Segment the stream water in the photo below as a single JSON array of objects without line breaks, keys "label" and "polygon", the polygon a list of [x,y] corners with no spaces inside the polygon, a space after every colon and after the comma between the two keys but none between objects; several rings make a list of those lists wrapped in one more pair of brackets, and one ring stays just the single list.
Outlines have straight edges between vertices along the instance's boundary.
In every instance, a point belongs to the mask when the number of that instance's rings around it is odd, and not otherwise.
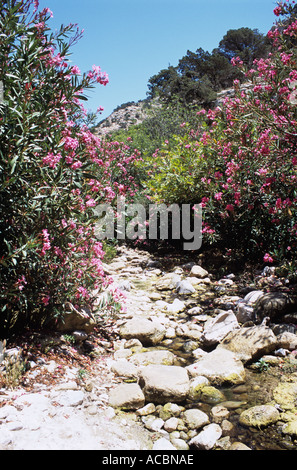
[{"label": "stream water", "polygon": [[[262,405],[273,400],[272,393],[284,376],[284,371],[277,367],[271,367],[261,370],[246,367],[246,381],[244,385],[228,387],[215,387],[223,393],[225,401],[204,402],[200,400],[196,402],[189,400],[182,404],[186,409],[193,408],[199,409],[211,415],[211,408],[215,405],[222,405],[228,408],[230,414],[228,420],[232,423],[233,427],[232,431],[228,431],[229,436],[244,443],[253,450],[297,450],[297,440],[293,441],[291,437],[284,436],[281,430],[284,423],[277,423],[263,429],[255,428],[249,428],[242,426],[239,422],[239,416],[244,410],[257,405]],[[192,351],[194,342],[181,337],[177,337],[171,340],[165,340],[160,345],[146,349],[147,351],[165,349],[173,353],[176,357],[174,365],[185,367],[193,362]],[[134,283],[136,288],[145,291],[149,290],[152,283],[152,279],[138,280]],[[164,299],[168,302],[172,302],[177,296],[169,292]],[[179,320],[190,321],[191,318],[184,313],[179,316]],[[212,293],[209,293],[210,300],[216,295]]]},{"label": "stream water", "polygon": [[[232,423],[233,427],[232,431],[227,432],[229,436],[244,443],[253,450],[297,450],[297,440],[293,441],[291,437],[284,436],[281,431],[283,423],[272,425],[263,429],[247,427],[242,426],[239,422],[239,416],[244,410],[253,406],[266,404],[273,400],[272,393],[279,383],[283,376],[283,372],[278,368],[274,367],[267,370],[257,371],[246,367],[246,381],[243,385],[228,387],[216,387],[225,397],[225,401],[204,402],[200,400],[196,402],[188,401],[183,404],[186,408],[197,408],[211,415],[211,408],[216,405],[221,405],[229,409],[230,414],[228,420]],[[177,339],[170,345],[165,346],[177,356],[177,365],[187,365],[193,362],[190,353],[185,352],[185,343]]]}]

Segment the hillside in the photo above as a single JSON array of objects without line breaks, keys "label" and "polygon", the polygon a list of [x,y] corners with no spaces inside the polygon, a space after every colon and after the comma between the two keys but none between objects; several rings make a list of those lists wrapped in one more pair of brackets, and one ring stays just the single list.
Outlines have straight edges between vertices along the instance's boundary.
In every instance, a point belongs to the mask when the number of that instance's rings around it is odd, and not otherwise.
[{"label": "hillside", "polygon": [[148,117],[149,113],[154,107],[158,106],[158,100],[154,99],[147,99],[136,102],[131,102],[125,103],[117,107],[107,118],[103,120],[97,125],[93,131],[95,135],[103,136],[114,132],[120,130],[127,130],[131,125],[135,125],[139,124]]}]

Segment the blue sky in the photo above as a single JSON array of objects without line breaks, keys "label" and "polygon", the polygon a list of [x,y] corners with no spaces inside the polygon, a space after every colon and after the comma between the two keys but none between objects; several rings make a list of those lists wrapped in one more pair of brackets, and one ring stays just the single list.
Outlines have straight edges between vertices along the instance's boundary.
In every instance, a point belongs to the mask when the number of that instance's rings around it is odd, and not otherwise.
[{"label": "blue sky", "polygon": [[194,52],[199,48],[212,52],[229,29],[244,27],[256,28],[261,32],[266,34],[276,20],[273,11],[276,5],[276,0],[40,0],[40,8],[49,7],[54,15],[50,22],[50,26],[54,30],[62,24],[77,23],[84,32],[83,38],[73,47],[71,61],[83,71],[88,71],[95,63],[108,73],[110,82],[106,87],[100,85],[93,91],[89,91],[89,100],[85,105],[87,109],[94,111],[100,106],[104,107],[104,111],[99,119],[106,117],[118,106],[129,101],[137,101],[146,98],[148,79],[170,65],[176,66],[178,62],[189,50]]}]

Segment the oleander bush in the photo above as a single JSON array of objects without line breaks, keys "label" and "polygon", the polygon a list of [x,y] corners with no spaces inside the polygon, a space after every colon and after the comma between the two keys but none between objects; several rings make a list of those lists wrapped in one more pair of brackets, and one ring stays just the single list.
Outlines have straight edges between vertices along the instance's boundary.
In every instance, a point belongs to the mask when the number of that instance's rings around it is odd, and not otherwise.
[{"label": "oleander bush", "polygon": [[71,304],[78,308],[88,305],[92,309],[95,292],[110,289],[113,293],[110,308],[117,303],[118,293],[111,288],[102,268],[103,251],[101,241],[94,236],[96,223],[94,208],[98,203],[105,202],[112,204],[118,194],[123,194],[131,201],[138,189],[132,171],[140,154],[125,144],[117,142],[102,142],[92,134],[85,124],[87,114],[82,104],[87,99],[85,92],[98,84],[108,84],[108,75],[95,65],[85,74],[70,63],[71,47],[81,38],[81,32],[73,25],[63,26],[56,33],[52,33],[49,26],[52,12],[47,8],[40,11],[37,0],[0,0],[0,80],[3,90],[0,105],[0,332],[5,335],[14,328],[37,327],[54,322],[56,318],[63,316]]},{"label": "oleander bush", "polygon": [[195,127],[182,124],[188,131],[184,136],[176,136],[173,141],[165,143],[146,163],[150,171],[150,179],[146,182],[153,200],[168,203],[201,203],[203,207],[203,246],[218,246],[228,254],[240,253],[244,256],[255,259],[264,258],[265,262],[294,260],[296,253],[297,215],[296,211],[297,195],[296,183],[297,173],[297,102],[296,98],[297,84],[297,16],[294,2],[280,2],[274,11],[278,19],[268,35],[273,44],[269,57],[254,60],[252,69],[248,69],[240,58],[233,57],[232,62],[245,75],[247,82],[243,88],[237,80],[234,81],[235,98],[227,97],[222,105],[214,109],[200,110],[197,114],[197,123]]}]

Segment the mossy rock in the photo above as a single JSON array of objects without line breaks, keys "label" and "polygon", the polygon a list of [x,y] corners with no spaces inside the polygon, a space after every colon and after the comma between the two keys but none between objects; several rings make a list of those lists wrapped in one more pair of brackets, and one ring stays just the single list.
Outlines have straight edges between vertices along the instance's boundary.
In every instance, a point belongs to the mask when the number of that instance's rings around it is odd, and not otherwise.
[{"label": "mossy rock", "polygon": [[282,431],[283,434],[287,434],[291,436],[296,438],[297,434],[297,419],[290,421],[283,426]]},{"label": "mossy rock", "polygon": [[201,388],[200,401],[204,403],[211,404],[215,404],[223,402],[226,399],[224,395],[220,390],[215,387],[208,385],[205,386]]},{"label": "mossy rock", "polygon": [[272,405],[262,405],[258,406],[254,406],[242,412],[239,418],[239,421],[241,425],[249,427],[254,427],[259,428],[266,427],[277,422],[280,418],[280,414],[278,410]]},{"label": "mossy rock", "polygon": [[276,402],[278,404],[285,410],[291,410],[296,407],[297,399],[297,382],[291,382],[293,383],[285,382],[284,383],[280,383],[273,391],[273,398]]}]

